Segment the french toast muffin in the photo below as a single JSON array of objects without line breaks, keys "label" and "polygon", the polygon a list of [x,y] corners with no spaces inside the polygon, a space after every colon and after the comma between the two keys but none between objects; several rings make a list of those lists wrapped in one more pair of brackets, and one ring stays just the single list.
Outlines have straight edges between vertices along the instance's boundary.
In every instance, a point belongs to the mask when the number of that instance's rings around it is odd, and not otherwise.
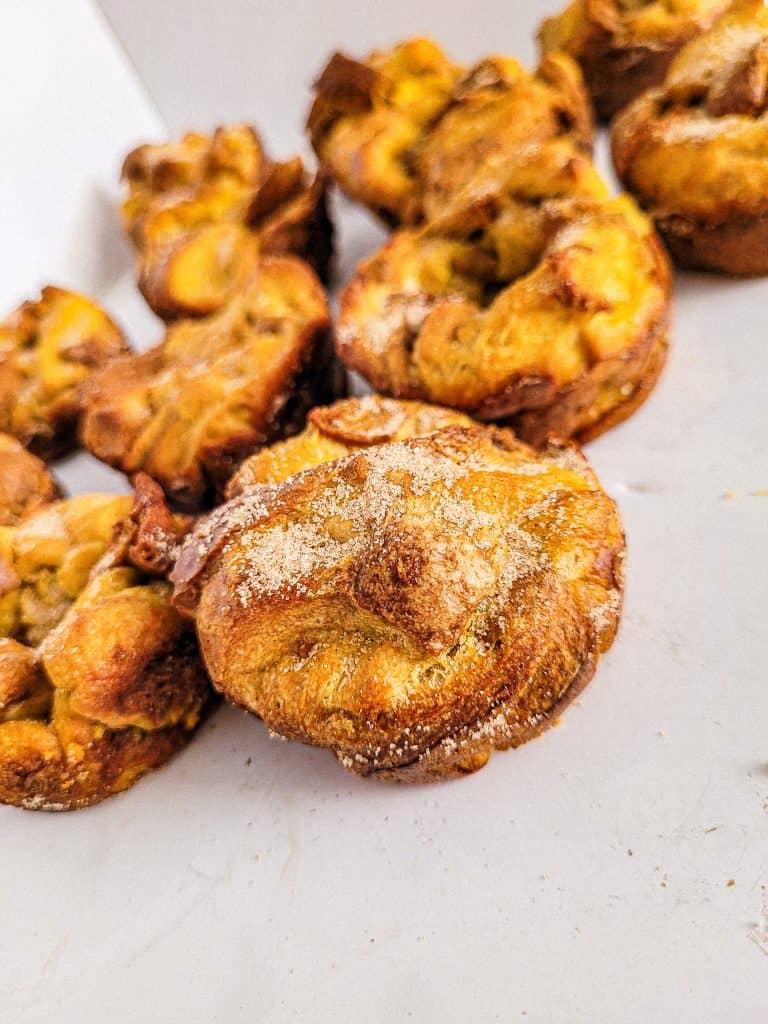
[{"label": "french toast muffin", "polygon": [[121,332],[107,314],[89,298],[57,287],[49,286],[43,289],[39,299],[25,302],[0,323],[0,430],[15,437],[33,453],[46,460],[66,454],[76,446],[77,422],[81,411],[83,386],[96,371],[129,349]]},{"label": "french toast muffin", "polygon": [[338,383],[329,335],[330,318],[325,293],[310,267],[296,257],[261,257],[247,285],[210,317],[177,321],[167,328],[163,342],[144,353],[118,360],[90,383],[81,429],[82,444],[95,456],[130,476],[144,470],[161,485],[172,504],[192,511],[212,502],[240,461],[266,442],[300,430],[309,407],[335,397]]},{"label": "french toast muffin", "polygon": [[305,429],[295,436],[265,447],[243,462],[228,483],[225,496],[232,499],[253,485],[279,482],[293,474],[342,457],[361,448],[430,434],[451,425],[472,426],[474,421],[457,411],[420,402],[397,400],[378,395],[342,399],[328,406],[318,406],[310,411]]},{"label": "french toast muffin", "polygon": [[437,218],[420,227],[396,231],[382,249],[363,262],[341,296],[336,344],[342,361],[383,394],[447,405],[481,420],[507,423],[530,444],[542,445],[550,433],[587,441],[628,416],[651,392],[665,361],[671,301],[668,262],[651,224],[627,195],[611,199],[588,157],[575,154],[570,144],[554,141],[485,165]]},{"label": "french toast muffin", "polygon": [[613,159],[619,177],[650,214],[677,263],[681,266],[740,275],[768,274],[768,10],[761,0],[739,0],[710,30],[685,46],[672,62],[662,86],[644,93],[616,119],[612,132]]},{"label": "french toast muffin", "polygon": [[37,810],[68,810],[95,803],[132,785],[139,777],[163,764],[175,751],[187,743],[213,698],[188,623],[172,608],[166,575],[173,552],[190,522],[169,514],[158,487],[146,477],[138,480],[136,497],[92,494],[59,501],[28,517],[19,527],[2,527],[0,540],[0,802]]},{"label": "french toast muffin", "polygon": [[311,177],[299,156],[284,162],[271,161],[255,128],[240,124],[217,128],[211,136],[190,132],[177,141],[139,147],[126,156],[121,177],[129,190],[122,206],[125,229],[138,250],[138,284],[150,307],[164,319],[207,315],[217,310],[247,282],[260,255],[295,254],[307,260],[322,278],[327,277],[332,251],[332,227],[327,213],[324,182],[320,176]]},{"label": "french toast muffin", "polygon": [[676,53],[687,42],[711,26],[733,0],[573,0],[559,15],[546,19],[539,30],[538,36],[542,53],[565,52],[578,61],[599,117],[605,121],[645,90],[659,84]]},{"label": "french toast muffin", "polygon": [[28,515],[61,496],[59,487],[44,462],[32,454],[11,435],[0,433],[0,527],[15,525]]},{"label": "french toast muffin", "polygon": [[591,109],[577,65],[567,56],[556,54],[546,57],[534,73],[528,73],[514,58],[491,56],[469,69],[458,67],[429,39],[411,39],[387,51],[375,51],[360,62],[337,53],[331,59],[315,84],[315,97],[308,121],[308,131],[322,168],[352,198],[359,201],[390,225],[414,224],[432,216],[478,166],[516,148],[551,139],[570,139],[575,147],[590,151],[592,139]]},{"label": "french toast muffin", "polygon": [[544,730],[591,678],[600,654],[610,646],[617,627],[622,599],[624,539],[617,511],[575,444],[551,441],[540,453],[498,428],[450,426],[430,435],[361,448],[335,460],[297,472],[278,483],[251,486],[200,523],[184,543],[172,574],[175,606],[194,618],[204,660],[214,684],[228,699],[258,715],[276,735],[331,749],[346,769],[392,781],[429,781],[472,772],[483,766],[493,750],[516,746]]}]

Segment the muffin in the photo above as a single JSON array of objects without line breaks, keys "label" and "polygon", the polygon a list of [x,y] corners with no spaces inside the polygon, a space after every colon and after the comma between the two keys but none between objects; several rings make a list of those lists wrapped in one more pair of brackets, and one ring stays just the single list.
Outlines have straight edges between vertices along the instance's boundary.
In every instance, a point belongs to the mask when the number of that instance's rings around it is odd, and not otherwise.
[{"label": "muffin", "polygon": [[346,769],[394,781],[429,781],[472,772],[485,765],[492,751],[518,745],[545,729],[591,678],[600,654],[612,644],[622,599],[624,542],[619,515],[576,446],[554,441],[539,453],[498,428],[451,426],[425,437],[373,445],[289,476],[280,483],[252,486],[200,523],[184,544],[172,574],[175,606],[194,618],[204,660],[215,686],[230,700],[257,714],[276,735],[331,749]]},{"label": "muffin", "polygon": [[169,516],[158,488],[147,477],[138,480],[136,498],[92,494],[60,501],[27,518],[18,528],[3,528],[0,550],[1,605],[0,644],[0,802],[37,810],[68,810],[95,803],[132,785],[143,774],[158,767],[189,740],[212,698],[191,631],[170,603],[170,586],[164,578],[173,551],[190,523]]},{"label": "muffin", "polygon": [[566,56],[555,54],[544,59],[536,71],[529,75],[515,59],[493,56],[466,70],[455,65],[428,39],[412,39],[384,52],[375,51],[361,62],[336,53],[318,79],[307,128],[322,168],[350,197],[362,203],[390,225],[414,224],[439,212],[444,202],[484,163],[517,148],[550,139],[570,139],[576,148],[589,150],[592,138],[591,110],[577,65]]},{"label": "muffin", "polygon": [[260,255],[296,254],[307,260],[323,279],[327,276],[332,250],[332,228],[327,212],[323,179],[310,176],[299,157],[276,163],[267,156],[258,132],[247,124],[217,128],[211,136],[190,132],[176,142],[138,147],[125,158],[122,176],[129,192],[123,203],[123,222],[138,251],[138,285],[152,309],[164,319],[207,315],[219,309],[248,281]]},{"label": "muffin", "polygon": [[169,327],[161,344],[143,353],[118,360],[90,383],[81,429],[82,444],[95,456],[130,476],[144,470],[157,481],[174,505],[193,511],[213,502],[240,460],[268,441],[300,429],[308,407],[334,397],[337,382],[328,333],[330,321],[325,292],[307,264],[294,257],[261,257],[248,284],[211,317],[178,321]]},{"label": "muffin", "polygon": [[642,95],[617,118],[612,131],[613,160],[619,177],[649,212],[679,266],[740,275],[768,274],[768,11],[761,0],[741,0],[709,30],[683,48],[673,61],[661,86]]},{"label": "muffin", "polygon": [[565,52],[579,62],[599,117],[606,121],[641,93],[662,81],[671,61],[682,46],[710,26],[729,5],[732,0],[574,0],[557,16],[546,19],[538,32],[542,53]]},{"label": "muffin", "polygon": [[383,394],[449,405],[480,420],[507,423],[528,443],[542,445],[550,433],[587,441],[628,416],[650,393],[664,365],[670,312],[670,282],[666,257],[650,223],[627,196],[611,199],[588,158],[576,156],[569,144],[558,141],[520,151],[484,167],[438,218],[419,228],[396,231],[382,249],[363,262],[342,294],[336,343],[341,359]]}]

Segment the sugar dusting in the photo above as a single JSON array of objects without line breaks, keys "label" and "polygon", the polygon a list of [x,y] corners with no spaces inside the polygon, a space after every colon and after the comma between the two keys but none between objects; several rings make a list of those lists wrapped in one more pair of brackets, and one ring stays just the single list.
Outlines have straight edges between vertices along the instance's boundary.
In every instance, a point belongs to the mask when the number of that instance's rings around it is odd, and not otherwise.
[{"label": "sugar dusting", "polygon": [[[298,513],[295,521],[263,529],[248,529],[257,521],[251,516],[248,524],[236,524],[233,536],[237,536],[237,597],[243,607],[260,598],[306,592],[309,579],[316,585],[318,575],[342,566],[358,555],[377,536],[387,518],[402,516],[408,496],[417,498],[438,493],[436,517],[457,533],[472,533],[474,529],[492,524],[492,517],[450,498],[450,488],[467,473],[467,469],[446,455],[426,447],[397,442],[389,445],[353,454],[335,463],[335,475],[339,478]],[[365,478],[356,489],[344,479],[345,472]],[[443,503],[447,514],[441,517]]]}]

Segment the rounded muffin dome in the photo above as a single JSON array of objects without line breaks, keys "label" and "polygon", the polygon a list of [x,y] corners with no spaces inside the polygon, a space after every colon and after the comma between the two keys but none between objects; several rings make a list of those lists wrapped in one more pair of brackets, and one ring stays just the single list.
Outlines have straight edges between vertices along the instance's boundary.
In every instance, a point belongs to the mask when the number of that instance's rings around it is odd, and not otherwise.
[{"label": "rounded muffin dome", "polygon": [[209,516],[185,542],[172,575],[175,606],[194,617],[203,657],[215,686],[232,701],[259,715],[276,734],[331,749],[345,767],[362,774],[412,782],[465,773],[483,766],[493,749],[514,746],[539,733],[590,679],[600,654],[610,646],[617,626],[622,597],[624,541],[617,511],[576,447],[552,442],[539,454],[505,430],[453,426],[424,437],[372,446],[288,477],[280,483],[253,486]]}]

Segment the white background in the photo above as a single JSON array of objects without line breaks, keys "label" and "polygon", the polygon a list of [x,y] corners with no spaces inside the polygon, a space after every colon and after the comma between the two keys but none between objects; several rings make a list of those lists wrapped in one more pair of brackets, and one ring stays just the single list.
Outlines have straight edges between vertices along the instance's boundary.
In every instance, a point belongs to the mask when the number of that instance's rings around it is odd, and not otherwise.
[{"label": "white background", "polygon": [[[639,413],[588,449],[607,488],[621,503],[630,545],[628,604],[619,639],[586,692],[555,730],[518,751],[494,755],[485,771],[460,782],[424,788],[389,788],[347,776],[327,753],[270,741],[259,722],[225,708],[168,768],[91,811],[55,816],[0,808],[0,1020],[14,1024],[157,1021],[174,1024],[304,1021],[543,1022],[547,1024],[762,1023],[768,1018],[768,957],[748,936],[760,919],[768,869],[768,738],[767,717],[768,497],[751,493],[768,487],[768,339],[765,318],[768,284],[680,275],[671,361],[657,392]],[[118,237],[112,202],[121,153],[141,139],[162,136],[162,124],[100,17],[86,0],[5,0],[0,15],[0,296],[6,309],[50,278],[99,293],[142,345],[160,334],[130,286],[130,254]],[[102,2],[162,116],[173,130],[246,117],[264,125],[280,157],[299,144],[308,85],[330,50],[341,44],[356,53],[416,31],[429,31],[465,60],[496,50],[532,57],[531,34],[549,3],[388,3],[369,8],[338,3],[133,3]],[[364,218],[343,208],[344,269],[379,237]],[[62,472],[72,490],[119,480],[81,455]]]}]

